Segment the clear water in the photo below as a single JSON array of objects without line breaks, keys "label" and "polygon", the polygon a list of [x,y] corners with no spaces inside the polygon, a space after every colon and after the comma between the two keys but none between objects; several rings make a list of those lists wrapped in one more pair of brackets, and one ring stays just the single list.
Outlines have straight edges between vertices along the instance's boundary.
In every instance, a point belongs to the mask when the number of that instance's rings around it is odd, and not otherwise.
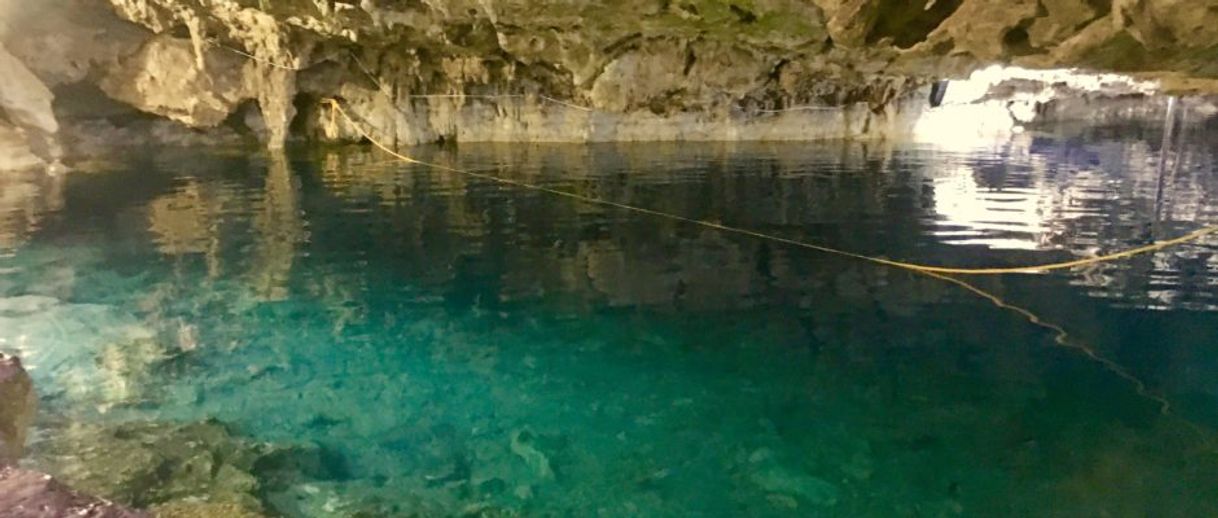
[{"label": "clear water", "polygon": [[[1218,515],[1218,238],[1083,271],[971,279],[976,286],[1069,332],[1067,346],[1055,342],[1055,332],[944,280],[394,163],[366,149],[296,150],[283,159],[217,150],[155,150],[114,159],[63,179],[9,175],[0,184],[0,348],[26,357],[42,393],[44,414],[82,421],[219,419],[254,440],[323,444],[343,475],[301,482],[266,498],[276,510],[291,515],[328,515],[375,503],[382,512],[452,514],[482,504],[526,516],[683,516]],[[926,263],[971,266],[1040,263],[1125,248],[1218,222],[1218,171],[1203,125],[1187,131],[1163,153],[1156,128],[1133,125],[1069,135],[1028,135],[986,148],[854,143],[554,146],[465,146],[417,151],[430,159],[619,201],[865,253]]]}]

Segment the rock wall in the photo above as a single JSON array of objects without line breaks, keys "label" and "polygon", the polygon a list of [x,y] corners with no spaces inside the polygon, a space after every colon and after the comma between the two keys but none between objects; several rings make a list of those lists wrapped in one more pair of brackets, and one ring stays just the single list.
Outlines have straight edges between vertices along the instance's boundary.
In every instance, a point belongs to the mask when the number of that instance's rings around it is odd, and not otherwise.
[{"label": "rock wall", "polygon": [[47,86],[0,43],[0,69],[5,71],[0,77],[0,108],[6,116],[8,123],[0,123],[0,134],[8,137],[0,137],[0,141],[14,148],[13,152],[1,160],[10,168],[46,163],[58,160],[61,154],[56,138],[59,128],[58,122],[52,111],[53,95]]},{"label": "rock wall", "polygon": [[[333,127],[320,99],[338,97],[361,123],[392,146],[439,141],[778,140],[903,136],[927,108],[928,85],[942,77],[961,77],[992,62],[1030,67],[1082,67],[1154,76],[1171,90],[1215,92],[1218,10],[1214,0],[770,0],[653,0],[577,1],[431,0],[396,2],[382,0],[49,0],[34,8],[2,0],[0,16],[9,26],[0,40],[53,93],[71,85],[88,85],[136,112],[123,115],[153,114],[194,129],[236,131],[276,149],[290,138],[358,139],[349,127]],[[62,99],[51,104],[62,121],[98,115]],[[43,93],[9,113],[10,121],[33,110],[44,115],[50,98]],[[54,134],[52,120],[39,115],[39,124],[19,126],[24,134]],[[0,85],[0,98],[31,89]]]}]

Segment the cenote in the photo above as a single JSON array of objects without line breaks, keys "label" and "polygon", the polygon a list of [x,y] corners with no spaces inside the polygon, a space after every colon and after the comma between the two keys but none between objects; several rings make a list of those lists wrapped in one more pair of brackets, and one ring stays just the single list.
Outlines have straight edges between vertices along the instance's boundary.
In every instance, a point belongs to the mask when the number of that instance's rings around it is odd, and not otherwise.
[{"label": "cenote", "polygon": [[[306,147],[278,155],[217,148],[158,148],[108,158],[67,177],[13,176],[32,201],[4,214],[7,249],[0,261],[0,346],[23,357],[39,390],[42,408],[26,461],[92,492],[146,507],[177,498],[254,499],[266,512],[291,516],[688,516],[1213,515],[1218,512],[1217,388],[1218,267],[1214,237],[1122,260],[1042,274],[958,277],[989,296],[940,278],[401,163],[367,146]],[[879,257],[966,267],[1038,264],[1126,249],[1193,231],[1216,220],[1218,177],[1205,123],[1182,127],[1165,152],[1160,122],[1029,133],[983,146],[847,142],[563,145],[477,144],[413,149],[419,158],[529,183]]]},{"label": "cenote", "polygon": [[1015,517],[1218,517],[1218,66],[1218,11],[1213,0],[679,0],[38,0],[0,0],[0,518]]}]

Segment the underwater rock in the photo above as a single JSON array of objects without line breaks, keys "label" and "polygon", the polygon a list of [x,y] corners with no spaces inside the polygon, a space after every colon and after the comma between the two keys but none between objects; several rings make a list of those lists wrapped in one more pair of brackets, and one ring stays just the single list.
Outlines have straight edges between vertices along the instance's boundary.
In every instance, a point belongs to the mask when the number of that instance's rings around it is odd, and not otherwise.
[{"label": "underwater rock", "polygon": [[514,431],[511,436],[511,452],[522,459],[539,479],[550,480],[554,478],[554,473],[548,457],[534,446],[535,434],[527,429]]},{"label": "underwater rock", "polygon": [[40,443],[34,463],[57,475],[73,487],[126,504],[143,507],[182,501],[230,506],[258,514],[263,509],[256,495],[260,482],[250,473],[261,452],[258,447],[233,437],[224,426],[213,422],[191,424],[127,423],[116,425],[72,425],[65,429],[52,431],[45,443]]},{"label": "underwater rock", "polygon": [[101,408],[109,408],[114,405],[134,403],[146,399],[146,383],[155,366],[170,358],[170,349],[153,336],[135,336],[105,344],[97,353],[97,362],[99,369],[100,378],[97,392],[102,396]]},{"label": "underwater rock", "polygon": [[106,501],[78,493],[45,474],[11,467],[21,458],[28,429],[36,414],[37,398],[30,378],[17,358],[0,353],[0,516],[8,518],[57,518],[69,516],[92,518],[122,518],[147,516]]},{"label": "underwater rock", "polygon": [[29,427],[35,416],[37,405],[37,397],[30,378],[17,358],[0,354],[0,466],[14,463],[21,457]]},{"label": "underwater rock", "polygon": [[158,518],[260,518],[265,515],[238,504],[204,502],[176,501],[165,504],[154,506],[149,510]]},{"label": "underwater rock", "polygon": [[262,453],[254,463],[251,471],[259,480],[260,490],[264,492],[281,491],[303,480],[315,481],[336,480],[344,480],[351,477],[346,460],[337,453],[326,448],[311,445],[290,445],[284,446],[272,445],[269,450]]},{"label": "underwater rock", "polygon": [[0,297],[0,316],[21,316],[40,312],[59,304],[59,300],[52,297],[37,295],[21,295],[23,296],[5,297]]},{"label": "underwater rock", "polygon": [[145,518],[147,514],[122,507],[111,502],[83,495],[72,490],[45,474],[3,466],[0,470],[0,516],[7,518],[58,518],[69,517],[92,518]]},{"label": "underwater rock", "polygon": [[114,424],[73,424],[61,429],[48,430],[47,439],[39,443],[32,463],[59,477],[73,487],[129,505],[150,509],[156,516],[178,518],[217,516],[245,518],[275,514],[298,515],[290,511],[301,506],[300,499],[313,493],[293,490],[349,477],[345,460],[336,453],[314,444],[296,444],[286,445],[251,442],[236,436],[223,424],[213,421],[183,424],[154,422],[133,422]]},{"label": "underwater rock", "polygon": [[441,496],[416,487],[396,485],[397,481],[375,482],[365,478],[357,481],[300,483],[267,495],[268,504],[286,516],[339,516],[356,518],[434,516],[511,516],[511,513],[494,513],[494,508],[472,504],[455,494]]},{"label": "underwater rock", "polygon": [[[56,303],[52,298],[27,295],[0,300],[0,342],[23,351],[23,362],[37,366],[39,379],[55,381],[38,387],[43,398],[69,401],[104,411],[146,402],[160,394],[146,389],[145,382],[178,348],[165,345],[171,338],[150,328],[131,314],[112,305]],[[37,286],[63,296],[58,288],[60,272],[53,271],[39,279]],[[70,292],[70,279],[62,291]],[[70,276],[75,273],[67,269],[66,274]]]},{"label": "underwater rock", "polygon": [[812,505],[826,507],[836,505],[839,491],[835,486],[824,480],[777,464],[765,463],[750,475],[750,480],[760,488],[768,493],[795,497],[802,501]]}]

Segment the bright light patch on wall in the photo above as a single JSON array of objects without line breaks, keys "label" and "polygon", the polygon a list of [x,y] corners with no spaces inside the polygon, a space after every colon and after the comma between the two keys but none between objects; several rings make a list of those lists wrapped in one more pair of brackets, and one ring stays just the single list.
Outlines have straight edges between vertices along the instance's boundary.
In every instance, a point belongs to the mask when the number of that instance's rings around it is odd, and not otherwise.
[{"label": "bright light patch on wall", "polygon": [[1017,67],[992,66],[975,72],[966,79],[949,81],[938,107],[927,109],[914,124],[914,140],[946,152],[965,154],[986,148],[1011,160],[1020,157],[1028,168],[1025,179],[1015,185],[982,185],[977,164],[962,164],[933,175],[937,218],[935,234],[946,243],[984,246],[992,248],[1032,250],[1053,247],[1045,240],[1053,233],[1052,222],[1046,218],[1054,205],[1054,193],[1045,191],[1042,184],[1044,173],[1030,154],[1031,139],[1023,133],[1024,125],[1036,120],[1040,106],[1058,97],[1087,95],[1116,96],[1156,93],[1157,83],[1137,80],[1123,75],[1085,73],[1072,70],[1034,70]]},{"label": "bright light patch on wall", "polygon": [[963,151],[993,145],[994,141],[1007,139],[1012,135],[1022,133],[1025,125],[1035,119],[1040,105],[1062,95],[1084,95],[1090,93],[1109,95],[1151,94],[1157,91],[1158,83],[1150,81],[1140,81],[1125,75],[1088,73],[1070,69],[1037,70],[996,65],[973,72],[968,78],[948,81],[940,106],[926,110],[915,123],[912,134],[915,141],[929,143],[945,149]]}]

